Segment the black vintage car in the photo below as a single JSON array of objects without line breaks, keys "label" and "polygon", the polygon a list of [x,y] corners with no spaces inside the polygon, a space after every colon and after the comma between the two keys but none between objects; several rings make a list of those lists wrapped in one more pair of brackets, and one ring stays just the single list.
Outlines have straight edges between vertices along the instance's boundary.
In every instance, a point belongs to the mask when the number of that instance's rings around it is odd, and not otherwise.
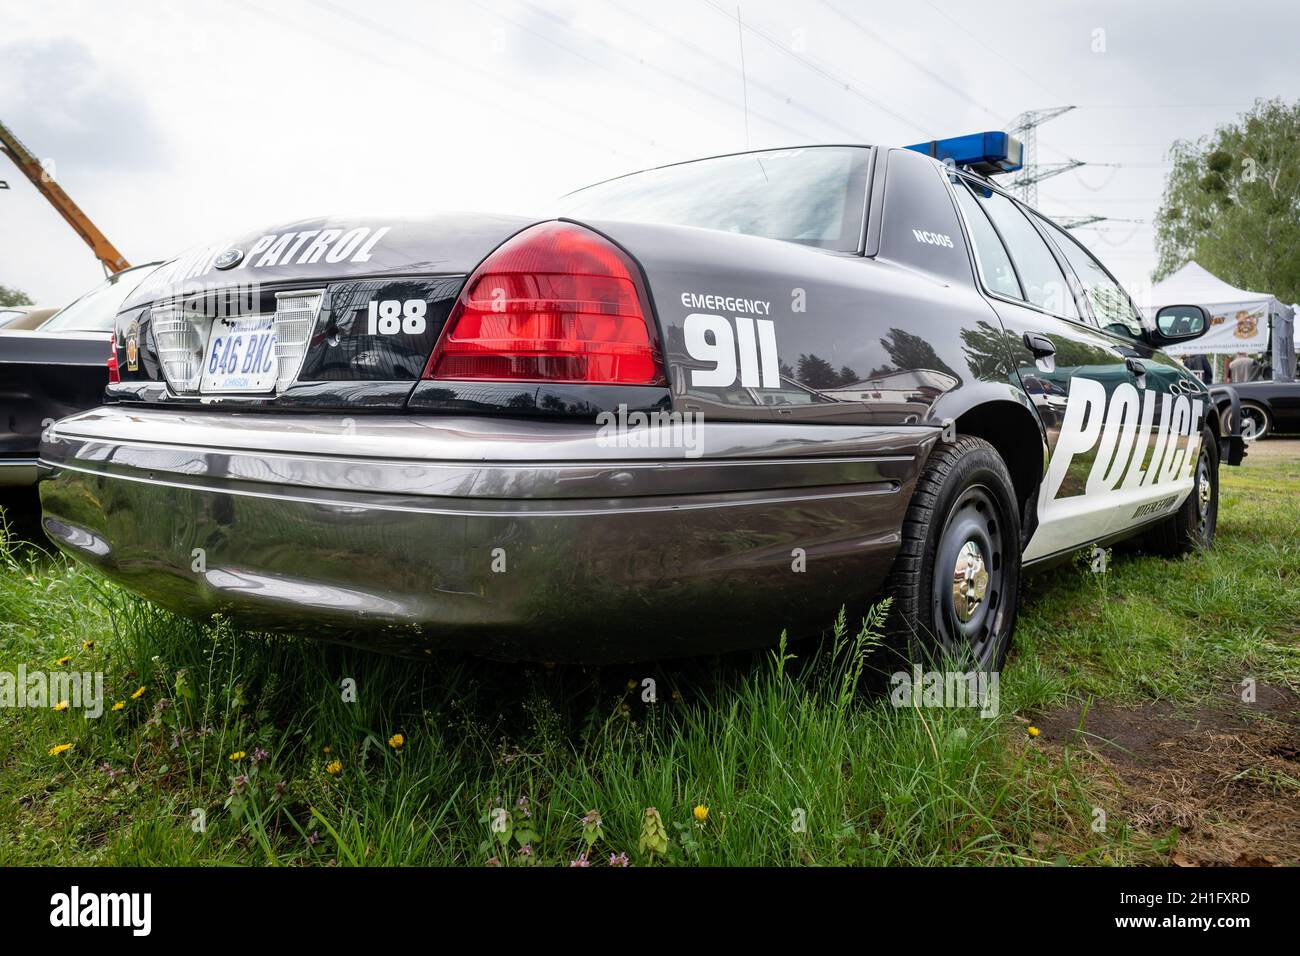
[{"label": "black vintage car", "polygon": [[[1243,433],[1248,440],[1261,439],[1273,433],[1300,433],[1300,382],[1253,381],[1233,385],[1239,399]],[[1223,422],[1228,422],[1232,410],[1226,398],[1219,398],[1217,408]]]},{"label": "black vintage car", "polygon": [[1083,546],[1141,536],[1149,547],[1172,555],[1214,542],[1220,460],[1241,460],[1202,384],[1159,347],[1203,334],[1209,318],[1199,306],[1171,306],[1147,323],[1107,270],[1074,238],[979,175],[901,147],[831,146],[739,154],[649,170],[575,192],[557,218],[455,215],[399,220],[318,219],[277,225],[198,250],[157,270],[120,308],[115,357],[120,376],[103,407],[55,423],[42,444],[44,529],[63,549],[140,592],[190,614],[222,611],[249,625],[309,631],[399,652],[444,645],[502,657],[599,661],[679,655],[758,645],[823,628],[843,605],[854,615],[883,592],[895,596],[892,628],[918,650],[950,648],[992,667],[1005,655],[1016,618],[1022,567],[1048,564]]},{"label": "black vintage car", "polygon": [[33,485],[37,475],[37,454],[42,430],[56,419],[100,405],[110,376],[106,363],[117,312],[124,299],[159,263],[124,269],[47,318],[34,329],[0,328],[0,486]]}]

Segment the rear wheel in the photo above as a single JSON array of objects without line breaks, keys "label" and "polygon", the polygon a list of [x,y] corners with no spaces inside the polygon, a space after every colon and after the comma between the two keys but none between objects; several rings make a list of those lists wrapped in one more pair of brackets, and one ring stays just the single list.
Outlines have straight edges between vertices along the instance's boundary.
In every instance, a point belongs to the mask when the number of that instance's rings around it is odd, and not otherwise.
[{"label": "rear wheel", "polygon": [[935,447],[919,479],[902,526],[902,542],[886,589],[895,598],[889,622],[893,648],[913,662],[957,661],[976,671],[1000,668],[1009,648],[1018,607],[1020,575],[1020,522],[1013,484],[1003,459],[987,441],[969,435]]},{"label": "rear wheel", "polygon": [[1218,488],[1218,449],[1214,433],[1206,426],[1202,431],[1200,447],[1193,475],[1193,485],[1191,493],[1180,509],[1144,535],[1141,542],[1144,549],[1158,554],[1177,556],[1212,546],[1217,524]]}]

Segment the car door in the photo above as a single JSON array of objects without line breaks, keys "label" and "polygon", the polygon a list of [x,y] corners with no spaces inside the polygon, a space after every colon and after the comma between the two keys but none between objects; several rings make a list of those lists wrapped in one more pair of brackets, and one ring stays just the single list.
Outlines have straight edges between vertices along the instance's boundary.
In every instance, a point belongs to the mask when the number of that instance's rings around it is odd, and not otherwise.
[{"label": "car door", "polygon": [[1082,244],[1060,227],[1038,216],[1033,217],[1075,275],[1096,323],[1135,375],[1141,410],[1136,441],[1120,483],[1108,497],[1113,506],[1112,533],[1142,526],[1171,512],[1181,504],[1192,485],[1192,472],[1200,445],[1203,420],[1209,408],[1208,392],[1188,368],[1144,341],[1142,317],[1118,282]]},{"label": "car door", "polygon": [[1084,298],[1072,275],[1020,205],[983,182],[958,176],[952,187],[974,249],[983,288],[1008,334],[1008,344],[1020,382],[1038,411],[1048,438],[1049,458],[1022,559],[1031,562],[1105,537],[1117,520],[1104,493],[1122,480],[1127,451],[1136,443],[1139,411],[1136,377],[1112,339],[1091,324]]}]

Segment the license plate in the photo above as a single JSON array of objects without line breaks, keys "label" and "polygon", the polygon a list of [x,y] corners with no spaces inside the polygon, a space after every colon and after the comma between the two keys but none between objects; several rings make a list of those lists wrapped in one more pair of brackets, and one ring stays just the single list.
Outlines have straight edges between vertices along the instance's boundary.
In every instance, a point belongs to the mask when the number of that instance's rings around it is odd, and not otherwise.
[{"label": "license plate", "polygon": [[199,389],[202,393],[244,392],[272,392],[277,377],[276,340],[273,315],[218,317],[212,322]]}]

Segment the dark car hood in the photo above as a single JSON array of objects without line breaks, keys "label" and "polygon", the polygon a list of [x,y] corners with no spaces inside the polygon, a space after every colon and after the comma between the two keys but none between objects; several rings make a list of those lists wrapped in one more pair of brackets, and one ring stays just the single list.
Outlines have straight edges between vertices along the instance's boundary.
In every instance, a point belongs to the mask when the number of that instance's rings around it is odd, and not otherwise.
[{"label": "dark car hood", "polygon": [[[274,225],[193,249],[161,266],[136,289],[123,305],[123,310],[179,295],[257,284],[295,282],[317,283],[347,277],[417,274],[422,275],[458,275],[468,273],[495,248],[518,231],[540,220],[535,217],[453,213],[420,217],[324,217]],[[219,256],[233,249],[240,254],[234,263],[218,269]]]}]

